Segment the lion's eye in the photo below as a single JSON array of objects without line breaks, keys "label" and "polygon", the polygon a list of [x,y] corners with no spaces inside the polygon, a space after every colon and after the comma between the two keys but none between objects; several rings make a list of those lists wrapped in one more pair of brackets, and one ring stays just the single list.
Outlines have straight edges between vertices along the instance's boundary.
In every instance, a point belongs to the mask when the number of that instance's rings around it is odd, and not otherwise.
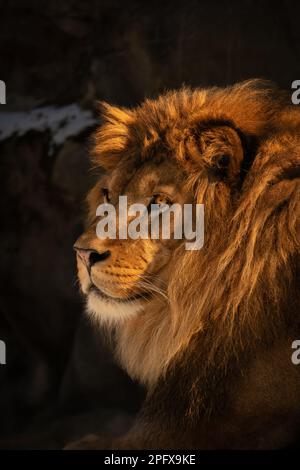
[{"label": "lion's eye", "polygon": [[157,195],[154,195],[153,197],[155,205],[156,204],[163,205],[167,204],[168,205],[172,204],[171,203],[170,199],[165,195],[161,194]]},{"label": "lion's eye", "polygon": [[107,188],[101,188],[101,194],[103,197],[105,203],[108,203],[110,201],[109,192]]},{"label": "lion's eye", "polygon": [[149,206],[149,209],[153,204],[160,206],[161,209],[167,209],[172,203],[169,197],[164,194],[157,194],[152,196]]}]

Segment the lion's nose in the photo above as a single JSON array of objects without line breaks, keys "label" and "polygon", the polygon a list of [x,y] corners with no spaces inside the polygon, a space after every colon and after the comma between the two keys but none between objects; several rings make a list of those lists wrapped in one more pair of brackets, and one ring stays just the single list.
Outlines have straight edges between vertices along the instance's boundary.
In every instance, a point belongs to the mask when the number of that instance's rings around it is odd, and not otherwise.
[{"label": "lion's nose", "polygon": [[108,250],[104,252],[99,252],[95,250],[89,249],[84,249],[74,245],[74,249],[86,265],[89,270],[94,264],[98,262],[103,261],[109,257],[111,253],[109,250]]}]

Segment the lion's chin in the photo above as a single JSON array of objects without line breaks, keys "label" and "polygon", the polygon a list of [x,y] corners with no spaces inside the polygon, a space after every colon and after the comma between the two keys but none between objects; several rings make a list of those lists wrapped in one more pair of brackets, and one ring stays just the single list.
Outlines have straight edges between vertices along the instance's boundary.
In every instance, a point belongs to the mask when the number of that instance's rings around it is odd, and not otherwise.
[{"label": "lion's chin", "polygon": [[95,290],[90,290],[87,296],[86,310],[90,317],[97,322],[104,324],[112,325],[118,324],[139,313],[144,307],[143,299],[140,297],[122,301],[104,296]]}]

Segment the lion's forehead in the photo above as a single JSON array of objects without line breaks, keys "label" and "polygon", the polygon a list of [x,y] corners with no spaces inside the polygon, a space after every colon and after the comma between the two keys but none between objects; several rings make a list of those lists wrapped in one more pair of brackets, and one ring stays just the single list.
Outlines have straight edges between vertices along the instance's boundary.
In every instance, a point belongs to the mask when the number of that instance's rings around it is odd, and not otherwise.
[{"label": "lion's forehead", "polygon": [[109,180],[109,185],[110,189],[114,194],[114,196],[125,195],[129,193],[135,197],[148,196],[159,190],[166,188],[170,194],[180,191],[184,181],[184,176],[182,172],[175,162],[170,160],[165,159],[159,164],[150,161],[142,162],[133,169],[122,165],[114,169]]}]

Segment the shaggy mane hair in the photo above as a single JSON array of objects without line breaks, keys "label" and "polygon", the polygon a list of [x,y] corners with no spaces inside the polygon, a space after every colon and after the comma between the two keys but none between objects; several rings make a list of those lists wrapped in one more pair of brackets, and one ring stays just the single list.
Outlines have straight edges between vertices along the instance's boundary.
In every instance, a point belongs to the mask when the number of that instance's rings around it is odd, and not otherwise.
[{"label": "shaggy mane hair", "polygon": [[[177,376],[181,377],[183,415],[197,416],[202,407],[207,414],[213,406],[210,401],[213,395],[215,405],[222,377],[236,371],[242,361],[259,349],[265,348],[300,322],[296,315],[299,309],[299,272],[300,158],[300,114],[274,86],[261,80],[251,80],[225,89],[213,88],[202,90],[183,88],[178,91],[167,93],[154,100],[148,99],[135,109],[121,109],[102,103],[104,123],[96,133],[93,154],[94,165],[110,170],[122,160],[141,162],[146,159],[157,159],[160,152],[178,161],[186,175],[186,189],[194,191],[196,203],[205,203],[205,247],[197,252],[190,252],[180,248],[174,257],[168,287],[169,304],[130,320],[117,331],[117,355],[130,374],[146,382],[155,393],[171,395],[172,387],[178,387]],[[227,138],[231,140],[238,151],[228,154]],[[212,152],[206,152],[206,161],[201,160],[202,150],[212,144]],[[216,154],[225,155],[229,158],[213,162]],[[203,176],[203,167],[212,171]],[[150,393],[147,410],[152,407]],[[168,382],[169,387],[160,387]],[[219,171],[224,177],[217,177]]]}]

